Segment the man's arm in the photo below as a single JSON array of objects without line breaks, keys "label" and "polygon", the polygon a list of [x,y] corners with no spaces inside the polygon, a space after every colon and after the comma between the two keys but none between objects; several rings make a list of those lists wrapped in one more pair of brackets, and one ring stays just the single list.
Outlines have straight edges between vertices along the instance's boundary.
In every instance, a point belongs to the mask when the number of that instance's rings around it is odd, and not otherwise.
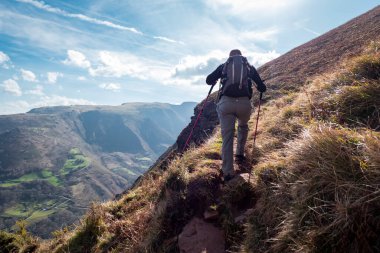
[{"label": "man's arm", "polygon": [[221,78],[223,69],[223,64],[222,64],[210,74],[208,75],[206,79],[206,83],[209,85],[215,85],[219,78]]},{"label": "man's arm", "polygon": [[256,69],[251,65],[250,66],[250,71],[249,76],[257,85],[257,90],[260,92],[265,92],[266,90],[266,86],[259,75]]}]

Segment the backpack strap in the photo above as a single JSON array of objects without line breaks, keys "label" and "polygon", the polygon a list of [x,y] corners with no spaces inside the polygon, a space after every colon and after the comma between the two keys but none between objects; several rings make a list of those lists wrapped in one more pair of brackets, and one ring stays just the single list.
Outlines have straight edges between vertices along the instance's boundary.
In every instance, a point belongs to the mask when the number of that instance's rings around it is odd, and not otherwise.
[{"label": "backpack strap", "polygon": [[240,79],[239,85],[239,89],[242,89],[243,83],[243,74],[244,68],[246,69],[247,73],[248,76],[249,74],[250,68],[246,57],[243,57],[241,58],[242,62],[243,68],[241,68]]},{"label": "backpack strap", "polygon": [[229,57],[225,63],[224,64],[222,72],[222,78],[225,78],[227,74],[226,71],[227,73],[227,67],[230,62],[231,62],[232,58],[233,57]]},{"label": "backpack strap", "polygon": [[224,87],[223,86],[225,85],[223,85],[227,80],[228,79],[227,74],[227,67],[230,62],[231,62],[232,58],[233,57],[229,57],[226,62],[225,61],[222,71],[221,80],[220,84],[221,84],[222,91]]}]

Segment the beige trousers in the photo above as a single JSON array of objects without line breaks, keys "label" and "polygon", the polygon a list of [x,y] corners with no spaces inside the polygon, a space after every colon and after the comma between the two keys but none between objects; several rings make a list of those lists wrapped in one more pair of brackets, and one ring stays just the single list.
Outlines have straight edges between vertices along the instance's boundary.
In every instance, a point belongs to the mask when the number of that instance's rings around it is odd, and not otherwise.
[{"label": "beige trousers", "polygon": [[222,170],[224,175],[231,175],[234,173],[233,166],[233,144],[234,140],[235,124],[237,118],[238,120],[237,145],[236,151],[236,155],[244,155],[244,150],[247,139],[248,133],[248,122],[250,118],[252,108],[251,103],[248,97],[243,97],[235,98],[226,96],[222,96],[220,100],[217,105],[217,111],[221,127],[222,141],[223,141],[222,148]]}]

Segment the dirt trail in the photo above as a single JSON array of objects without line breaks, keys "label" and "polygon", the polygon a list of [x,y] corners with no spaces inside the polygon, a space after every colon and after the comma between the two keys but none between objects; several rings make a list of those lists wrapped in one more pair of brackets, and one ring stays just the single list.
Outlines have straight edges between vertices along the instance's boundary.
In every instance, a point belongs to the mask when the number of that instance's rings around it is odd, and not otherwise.
[{"label": "dirt trail", "polygon": [[[242,225],[252,210],[253,205],[252,201],[238,201],[241,203],[230,203],[223,198],[231,192],[240,190],[244,187],[251,187],[251,185],[248,181],[249,177],[248,173],[239,174],[238,170],[238,173],[232,180],[225,184],[220,183],[219,188],[217,191],[219,198],[215,200],[215,204],[206,208],[203,213],[203,217],[193,217],[190,221],[184,228],[178,239],[178,245],[181,253],[224,253],[230,246],[226,239],[226,232],[223,228],[223,215],[225,215],[222,210],[227,208],[231,215],[230,219],[237,225]],[[247,171],[247,163],[239,170],[242,171]]]}]

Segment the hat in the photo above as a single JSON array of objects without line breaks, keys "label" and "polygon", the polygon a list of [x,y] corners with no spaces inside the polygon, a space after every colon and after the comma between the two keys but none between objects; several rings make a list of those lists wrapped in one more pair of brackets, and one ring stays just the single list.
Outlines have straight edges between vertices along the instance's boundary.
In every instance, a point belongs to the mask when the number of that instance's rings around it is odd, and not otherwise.
[{"label": "hat", "polygon": [[235,49],[231,50],[229,55],[230,57],[233,56],[242,55],[241,51],[238,49]]}]

